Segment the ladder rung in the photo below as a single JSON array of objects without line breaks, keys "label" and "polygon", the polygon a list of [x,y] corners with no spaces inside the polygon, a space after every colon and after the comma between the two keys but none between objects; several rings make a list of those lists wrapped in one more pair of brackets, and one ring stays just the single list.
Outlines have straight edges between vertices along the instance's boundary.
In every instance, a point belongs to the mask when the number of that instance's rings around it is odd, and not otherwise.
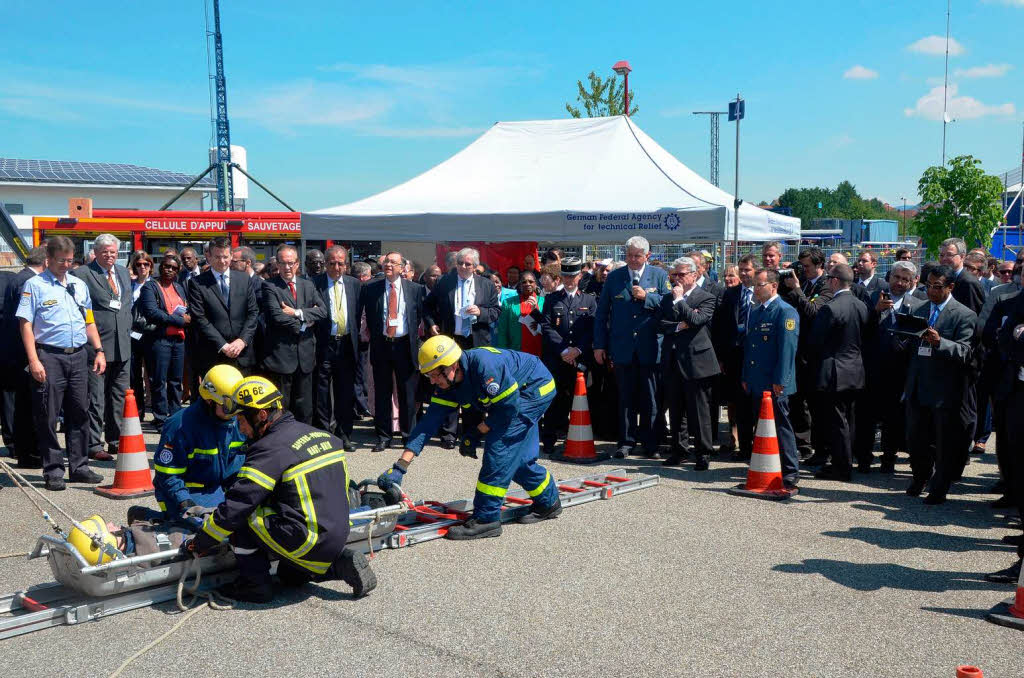
[{"label": "ladder rung", "polygon": [[564,485],[558,485],[558,490],[573,493],[578,493],[586,491],[581,488]]},{"label": "ladder rung", "polygon": [[629,478],[625,477],[614,476],[608,475],[605,479],[612,482],[625,482],[629,481]]},{"label": "ladder rung", "polygon": [[584,480],[582,484],[592,487],[604,487],[609,485],[611,483],[589,480]]},{"label": "ladder rung", "polygon": [[529,505],[534,502],[530,499],[521,498],[517,497],[508,496],[504,499],[508,503],[520,505]]}]

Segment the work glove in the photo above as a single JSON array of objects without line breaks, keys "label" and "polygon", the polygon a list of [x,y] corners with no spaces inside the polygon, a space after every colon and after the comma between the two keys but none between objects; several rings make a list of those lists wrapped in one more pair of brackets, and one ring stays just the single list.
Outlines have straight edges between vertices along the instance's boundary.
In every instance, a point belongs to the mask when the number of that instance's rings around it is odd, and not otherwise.
[{"label": "work glove", "polygon": [[382,490],[387,492],[396,486],[402,484],[406,470],[396,462],[392,467],[380,475],[377,480],[377,486]]},{"label": "work glove", "polygon": [[208,507],[200,506],[189,500],[181,504],[189,503],[192,506],[185,508],[180,517],[181,522],[182,522],[195,531],[201,529],[207,514],[214,510]]},{"label": "work glove", "polygon": [[480,440],[478,436],[469,436],[467,435],[462,438],[459,450],[460,455],[478,460],[477,447],[479,446]]},{"label": "work glove", "polygon": [[183,555],[187,555],[190,556],[195,555],[195,536],[191,536],[184,539],[183,540],[179,548],[179,552]]}]

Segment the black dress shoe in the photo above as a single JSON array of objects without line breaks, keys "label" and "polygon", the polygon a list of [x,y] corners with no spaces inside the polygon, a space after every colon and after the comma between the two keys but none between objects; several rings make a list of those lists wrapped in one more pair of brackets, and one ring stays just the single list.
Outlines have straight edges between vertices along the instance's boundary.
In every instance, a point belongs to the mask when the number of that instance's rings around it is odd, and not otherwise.
[{"label": "black dress shoe", "polygon": [[920,496],[925,486],[925,482],[921,481],[913,480],[906,490],[907,495],[915,497]]},{"label": "black dress shoe", "polygon": [[113,460],[113,456],[109,453],[101,449],[100,450],[90,451],[88,454],[89,459],[99,461],[109,461]]},{"label": "black dress shoe", "polygon": [[677,466],[681,465],[686,458],[684,454],[678,453],[673,453],[661,462],[663,466]]},{"label": "black dress shoe", "polygon": [[1016,501],[1010,497],[1006,495],[1001,497],[990,503],[990,507],[995,508],[1008,508],[1016,506]]},{"label": "black dress shoe", "polygon": [[1017,563],[1008,568],[992,573],[983,576],[986,581],[998,583],[1015,583],[1019,580],[1022,560],[1018,560]]},{"label": "black dress shoe", "polygon": [[737,448],[734,446],[721,445],[716,449],[715,456],[724,458],[734,454],[737,452]]},{"label": "black dress shoe", "polygon": [[871,472],[871,462],[862,462],[857,464],[857,472],[866,474]]},{"label": "black dress shoe", "polygon": [[661,453],[657,449],[653,450],[643,449],[641,453],[643,457],[654,460],[658,460],[662,458]]},{"label": "black dress shoe", "polygon": [[628,457],[631,451],[631,446],[619,446],[614,453],[614,457],[620,459],[624,459]]},{"label": "black dress shoe", "polygon": [[476,518],[472,518],[460,525],[456,525],[449,528],[446,537],[453,540],[466,540],[500,536],[502,532],[502,525],[500,521],[488,522],[480,522]]},{"label": "black dress shoe", "polygon": [[382,441],[378,441],[371,450],[374,452],[383,452],[389,449],[390,443]]},{"label": "black dress shoe", "polygon": [[103,476],[90,469],[80,470],[72,474],[69,479],[71,482],[91,484],[97,484],[103,481]]},{"label": "black dress shoe", "polygon": [[443,449],[449,450],[454,449],[458,447],[457,443],[455,439],[450,437],[442,437],[441,441],[441,445]]},{"label": "black dress shoe", "polygon": [[828,462],[828,456],[823,454],[818,453],[814,453],[810,458],[802,463],[806,466],[825,466]]},{"label": "black dress shoe", "polygon": [[884,457],[880,464],[879,471],[885,474],[890,474],[895,472],[895,459],[885,459]]},{"label": "black dress shoe", "polygon": [[709,469],[709,462],[707,456],[700,454],[696,456],[694,471],[705,471]]},{"label": "black dress shoe", "polygon": [[63,478],[49,478],[45,480],[44,485],[45,489],[49,491],[62,491],[66,489],[66,484]]},{"label": "black dress shoe", "polygon": [[729,461],[737,463],[748,463],[751,458],[751,452],[735,451],[729,459]]},{"label": "black dress shoe", "polygon": [[848,472],[843,472],[833,466],[825,466],[813,476],[818,479],[839,481],[842,482],[847,482],[851,481],[851,474]]},{"label": "black dress shoe", "polygon": [[344,451],[349,452],[353,452],[357,449],[355,444],[349,440],[345,440],[343,443],[343,447]]},{"label": "black dress shoe", "polygon": [[942,494],[938,494],[931,492],[923,501],[924,504],[929,505],[938,505],[946,502],[946,496]]},{"label": "black dress shoe", "polygon": [[1011,545],[1018,546],[1024,541],[1024,535],[1020,534],[1014,535],[1006,535],[1002,537],[1001,541],[1002,543]]}]

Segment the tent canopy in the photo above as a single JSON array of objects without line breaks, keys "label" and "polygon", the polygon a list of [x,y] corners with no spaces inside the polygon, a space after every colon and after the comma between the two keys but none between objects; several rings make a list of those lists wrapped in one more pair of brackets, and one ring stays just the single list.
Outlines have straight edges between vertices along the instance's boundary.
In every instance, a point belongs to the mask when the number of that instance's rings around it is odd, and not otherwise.
[{"label": "tent canopy", "polygon": [[[624,116],[498,123],[462,151],[417,177],[385,191],[356,202],[302,214],[302,237],[345,240],[379,240],[385,233],[389,239],[432,242],[449,240],[590,242],[607,244],[639,234],[655,242],[685,242],[733,239],[733,197],[687,168]],[[745,202],[739,209],[739,240],[799,239],[801,220],[772,213]]]}]

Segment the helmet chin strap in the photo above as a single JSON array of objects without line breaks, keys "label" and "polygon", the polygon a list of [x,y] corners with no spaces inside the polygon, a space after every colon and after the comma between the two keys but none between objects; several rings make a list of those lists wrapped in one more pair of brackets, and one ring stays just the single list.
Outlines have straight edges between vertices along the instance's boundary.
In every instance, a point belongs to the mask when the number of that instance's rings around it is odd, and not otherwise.
[{"label": "helmet chin strap", "polygon": [[259,422],[258,415],[261,410],[254,410],[246,408],[241,414],[246,420],[254,434],[254,439],[258,439],[263,437],[267,428],[277,420],[281,415],[283,411],[282,409],[267,410],[268,417],[264,422]]}]

